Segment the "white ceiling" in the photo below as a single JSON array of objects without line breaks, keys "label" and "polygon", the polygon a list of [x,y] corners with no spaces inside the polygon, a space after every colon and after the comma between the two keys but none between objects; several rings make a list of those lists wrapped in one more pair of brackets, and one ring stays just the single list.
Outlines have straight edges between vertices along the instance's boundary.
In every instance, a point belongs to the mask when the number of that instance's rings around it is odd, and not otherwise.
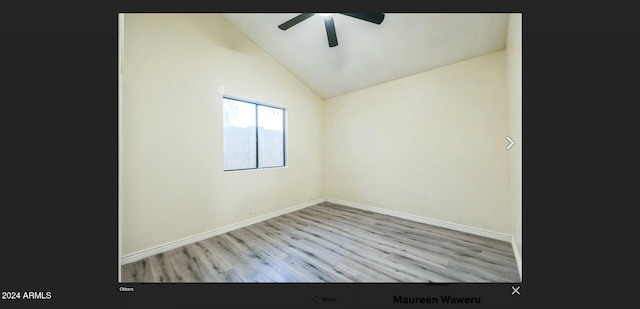
[{"label": "white ceiling", "polygon": [[229,22],[314,91],[323,99],[327,99],[478,56],[505,49],[508,18],[508,14],[462,13],[387,13],[383,22],[379,25],[340,14],[333,14],[339,46],[329,48],[323,17],[317,14],[285,31],[278,29],[278,25],[298,15],[297,13],[263,13],[255,14],[239,13],[235,14],[222,14]]}]

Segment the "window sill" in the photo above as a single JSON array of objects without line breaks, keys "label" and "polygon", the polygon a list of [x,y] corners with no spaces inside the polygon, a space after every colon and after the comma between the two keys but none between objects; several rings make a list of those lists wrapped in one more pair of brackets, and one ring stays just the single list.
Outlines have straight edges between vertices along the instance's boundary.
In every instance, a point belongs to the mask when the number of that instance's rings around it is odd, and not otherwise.
[{"label": "window sill", "polygon": [[280,167],[275,167],[257,168],[248,169],[232,170],[226,170],[222,172],[224,173],[231,173],[244,172],[259,171],[270,170],[285,169],[289,166],[278,166]]}]

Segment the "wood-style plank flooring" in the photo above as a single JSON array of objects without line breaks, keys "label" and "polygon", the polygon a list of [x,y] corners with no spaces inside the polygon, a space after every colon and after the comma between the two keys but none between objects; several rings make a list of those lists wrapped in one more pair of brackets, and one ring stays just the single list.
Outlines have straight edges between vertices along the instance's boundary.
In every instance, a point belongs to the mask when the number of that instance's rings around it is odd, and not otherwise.
[{"label": "wood-style plank flooring", "polygon": [[520,282],[517,267],[510,243],[479,236],[325,202],[156,255],[122,266],[122,282]]}]

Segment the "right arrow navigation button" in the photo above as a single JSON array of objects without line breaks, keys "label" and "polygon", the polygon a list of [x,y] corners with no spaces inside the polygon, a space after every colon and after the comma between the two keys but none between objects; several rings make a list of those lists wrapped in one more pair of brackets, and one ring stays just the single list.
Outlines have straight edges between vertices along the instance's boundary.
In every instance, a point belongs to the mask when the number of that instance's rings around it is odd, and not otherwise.
[{"label": "right arrow navigation button", "polygon": [[505,148],[508,150],[514,145],[514,141],[508,136],[506,136],[506,138],[509,142],[509,145]]}]

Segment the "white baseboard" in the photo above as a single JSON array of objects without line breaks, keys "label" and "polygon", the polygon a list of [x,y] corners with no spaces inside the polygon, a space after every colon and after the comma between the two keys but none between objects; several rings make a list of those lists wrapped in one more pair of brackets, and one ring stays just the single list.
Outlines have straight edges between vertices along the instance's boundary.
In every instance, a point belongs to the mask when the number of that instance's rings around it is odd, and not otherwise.
[{"label": "white baseboard", "polygon": [[167,243],[151,248],[139,251],[128,255],[121,258],[121,265],[131,263],[159,253],[165,252],[170,250],[215,236],[222,234],[253,224],[295,211],[327,201],[325,198],[321,198],[267,214],[259,216],[233,224],[195,235]]},{"label": "white baseboard", "polygon": [[410,214],[366,205],[357,203],[340,200],[332,198],[327,198],[326,201],[328,202],[360,209],[409,220],[432,225],[449,229],[486,237],[507,242],[511,242],[511,235],[501,233],[463,225],[445,221]]},{"label": "white baseboard", "polygon": [[519,251],[514,237],[512,237],[511,241],[511,245],[512,245],[515,257],[517,264],[519,274],[520,278],[520,281],[522,281],[522,258]]}]

